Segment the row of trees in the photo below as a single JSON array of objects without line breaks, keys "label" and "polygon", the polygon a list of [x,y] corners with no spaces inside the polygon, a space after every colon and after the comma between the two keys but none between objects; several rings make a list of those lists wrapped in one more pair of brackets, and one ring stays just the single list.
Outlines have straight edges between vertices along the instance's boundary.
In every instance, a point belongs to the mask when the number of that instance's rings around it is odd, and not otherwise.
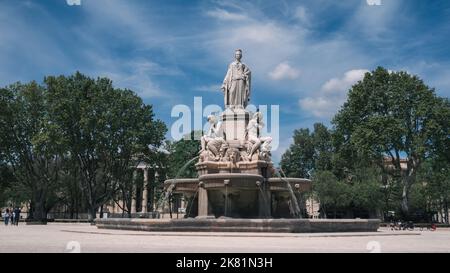
[{"label": "row of trees", "polygon": [[42,85],[35,82],[25,84],[19,83],[0,89],[0,182],[0,198],[12,200],[18,203],[30,201],[30,217],[37,220],[46,219],[47,212],[58,203],[64,203],[74,207],[87,209],[92,220],[98,208],[120,196],[130,211],[133,182],[133,172],[140,161],[157,162],[162,156],[153,148],[158,147],[163,143],[166,127],[164,123],[154,118],[152,106],[144,104],[139,96],[129,90],[113,88],[111,80],[104,78],[92,79],[77,72],[73,76],[46,77]]},{"label": "row of trees", "polygon": [[[120,199],[124,201],[123,208],[130,214],[134,188],[142,184],[142,177],[133,176],[136,165],[142,161],[159,166],[160,181],[152,182],[151,186],[161,190],[163,179],[177,176],[182,172],[183,177],[196,177],[196,171],[190,161],[198,155],[199,143],[193,140],[164,141],[166,126],[154,117],[153,110],[130,90],[113,88],[111,81],[106,78],[93,79],[78,73],[71,76],[47,77],[41,85],[35,82],[25,84],[17,83],[0,90],[0,204],[7,200],[22,203],[30,202],[30,217],[41,221],[54,206],[63,204],[72,210],[89,211],[90,219],[104,205]],[[418,78],[403,72],[389,72],[382,68],[378,68],[352,87],[347,101],[333,119],[331,129],[317,122],[313,130],[299,129],[294,132],[294,142],[282,157],[281,166],[288,176],[313,178],[314,196],[320,201],[322,213],[335,218],[343,211],[352,211],[354,216],[366,216],[360,212],[398,211],[407,216],[419,211],[447,211],[450,198],[450,124],[450,104],[448,99],[440,98]],[[162,145],[168,152],[159,152]]]},{"label": "row of trees", "polygon": [[332,120],[332,128],[327,128],[322,124],[315,124],[312,133],[307,128],[294,131],[294,142],[282,157],[281,166],[287,174],[299,177],[308,177],[313,179],[314,193],[321,203],[322,213],[331,214],[344,210],[396,211],[401,213],[403,217],[409,217],[418,212],[446,211],[448,223],[448,206],[450,195],[450,104],[448,99],[439,97],[417,77],[403,72],[390,72],[380,67],[370,73],[366,73],[364,79],[353,86],[349,91],[347,100]]}]

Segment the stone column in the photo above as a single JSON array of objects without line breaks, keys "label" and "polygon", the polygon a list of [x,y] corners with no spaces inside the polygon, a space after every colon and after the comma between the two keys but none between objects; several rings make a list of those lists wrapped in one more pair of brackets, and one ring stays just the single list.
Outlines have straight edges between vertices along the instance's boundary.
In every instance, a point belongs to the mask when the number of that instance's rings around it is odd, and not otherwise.
[{"label": "stone column", "polygon": [[258,213],[260,218],[270,218],[271,216],[271,204],[270,193],[268,190],[268,181],[256,181],[257,185],[260,189],[258,192]]},{"label": "stone column", "polygon": [[131,207],[131,213],[136,213],[136,185],[135,187],[136,177],[137,176],[136,169],[133,173],[132,189],[131,196],[132,200]]},{"label": "stone column", "polygon": [[207,216],[208,214],[208,198],[207,191],[205,188],[201,187],[199,187],[198,192],[198,216],[203,217]]},{"label": "stone column", "polygon": [[143,168],[144,174],[143,192],[142,203],[142,213],[147,213],[148,197],[148,170],[146,167],[144,170]]},{"label": "stone column", "polygon": [[[182,209],[186,210],[186,207],[185,198],[186,197],[182,196],[180,202],[180,208],[184,208]],[[185,211],[185,215],[187,212],[188,211]]]},{"label": "stone column", "polygon": [[[155,189],[158,182],[159,184],[159,174],[157,170],[158,169],[155,169],[154,176],[152,178],[154,184],[153,184],[151,189],[152,191],[153,200],[152,205],[152,211],[155,211],[158,204],[158,200],[156,196]],[[158,168],[157,166],[156,168]]]}]

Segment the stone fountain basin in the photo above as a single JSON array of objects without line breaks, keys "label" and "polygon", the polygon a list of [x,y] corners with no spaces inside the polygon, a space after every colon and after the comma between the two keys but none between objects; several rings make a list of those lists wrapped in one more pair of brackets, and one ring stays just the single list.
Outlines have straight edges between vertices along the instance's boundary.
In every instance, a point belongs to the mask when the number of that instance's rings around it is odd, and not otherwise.
[{"label": "stone fountain basin", "polygon": [[[206,174],[202,175],[198,178],[194,178],[190,179],[186,178],[176,179],[169,179],[164,182],[164,187],[167,189],[170,185],[174,185],[173,192],[176,193],[195,193],[200,185],[206,189],[223,189],[226,185],[230,189],[258,190],[257,182],[263,183],[264,179],[261,175],[244,173],[216,173],[214,174]],[[267,179],[270,192],[288,192],[287,181],[290,185],[293,191],[306,192],[311,190],[311,180],[302,178],[280,178],[276,177]]]},{"label": "stone fountain basin", "polygon": [[116,219],[108,218],[106,219],[96,219],[95,221],[97,228],[104,229],[113,229],[132,230],[162,232],[166,231],[173,232],[282,232],[289,233],[332,232],[375,232],[379,229],[380,219],[197,219],[120,219]]},{"label": "stone fountain basin", "polygon": [[[250,219],[255,218],[267,218],[271,216],[275,218],[287,218],[291,217],[291,208],[289,204],[295,194],[305,192],[311,190],[311,181],[307,179],[295,178],[273,178],[265,179],[262,175],[253,173],[210,173],[201,175],[196,179],[173,179],[165,181],[165,189],[175,194],[183,194],[188,201],[189,216],[194,217],[198,215],[203,216],[210,215],[217,218],[221,216]],[[197,212],[202,207],[202,213],[190,213],[192,211]]]}]

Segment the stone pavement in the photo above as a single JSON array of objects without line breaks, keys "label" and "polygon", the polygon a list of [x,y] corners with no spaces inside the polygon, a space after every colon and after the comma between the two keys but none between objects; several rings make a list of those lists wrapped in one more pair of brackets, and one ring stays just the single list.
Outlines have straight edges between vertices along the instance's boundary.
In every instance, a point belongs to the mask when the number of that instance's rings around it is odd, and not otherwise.
[{"label": "stone pavement", "polygon": [[231,252],[267,252],[271,253],[284,252],[450,252],[450,229],[442,229],[435,231],[394,231],[384,228],[375,233],[257,233],[167,232],[151,232],[97,229],[89,224],[50,223],[46,225],[26,225],[22,224],[17,227],[0,225],[0,252],[153,252],[206,252],[210,253]]}]

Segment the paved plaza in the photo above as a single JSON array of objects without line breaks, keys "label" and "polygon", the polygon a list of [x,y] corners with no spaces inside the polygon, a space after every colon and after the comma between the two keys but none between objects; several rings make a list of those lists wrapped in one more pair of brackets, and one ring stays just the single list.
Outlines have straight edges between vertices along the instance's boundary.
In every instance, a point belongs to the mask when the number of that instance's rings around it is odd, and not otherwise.
[{"label": "paved plaza", "polygon": [[225,233],[149,232],[99,229],[89,224],[79,224],[51,223],[47,225],[26,225],[22,223],[18,226],[0,226],[0,233],[2,237],[0,244],[0,252],[54,252],[58,253],[67,252],[183,252],[187,253],[204,252],[212,253],[231,252],[267,252],[271,253],[284,252],[450,252],[450,229],[442,229],[435,231],[394,231],[384,228],[375,233],[310,233],[306,234],[278,233]]}]

